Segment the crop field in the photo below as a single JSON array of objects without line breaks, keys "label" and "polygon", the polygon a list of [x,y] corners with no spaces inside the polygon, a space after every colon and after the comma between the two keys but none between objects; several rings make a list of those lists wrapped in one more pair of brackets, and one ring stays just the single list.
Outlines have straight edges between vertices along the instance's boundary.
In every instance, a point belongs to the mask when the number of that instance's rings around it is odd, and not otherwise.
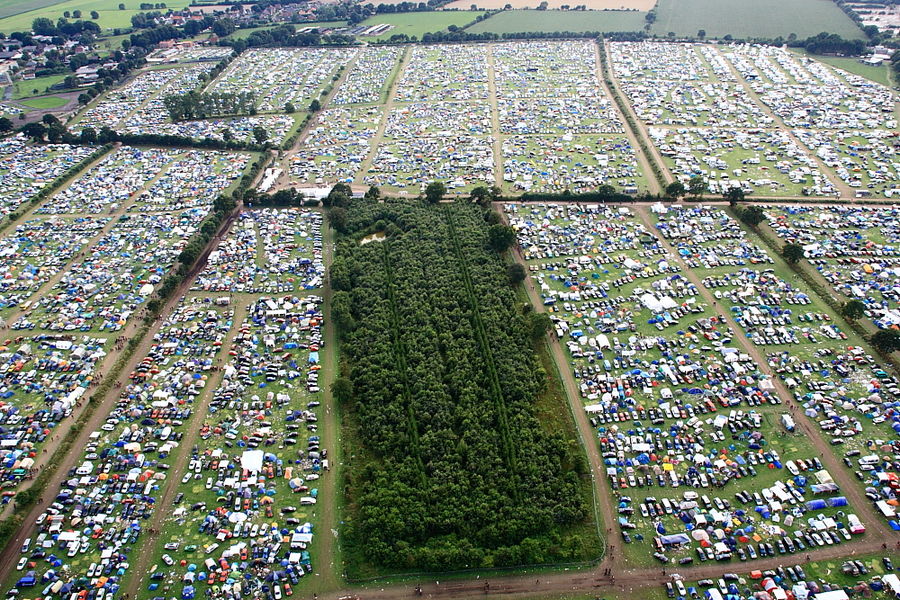
[{"label": "crop field", "polygon": [[438,11],[374,15],[359,24],[364,27],[382,24],[393,25],[388,31],[379,35],[368,37],[363,39],[374,41],[385,40],[394,35],[403,34],[420,39],[424,33],[444,31],[451,25],[462,27],[474,21],[483,11],[461,10],[457,11]]},{"label": "crop field", "polygon": [[601,32],[624,31],[639,31],[643,29],[645,12],[610,10],[573,11],[551,10],[542,11],[532,10],[506,10],[470,27],[466,31],[473,33],[489,32],[498,34],[520,32],[575,32],[596,31]]},{"label": "crop field", "polygon": [[[535,419],[532,402],[542,393],[535,379],[537,363],[511,289],[503,284],[505,273],[501,260],[484,249],[488,232],[479,208],[469,205],[426,207],[415,203],[351,206],[347,234],[339,239],[332,275],[337,322],[342,333],[342,353],[349,367],[352,396],[342,400],[351,414],[354,441],[346,547],[354,573],[369,566],[393,569],[422,569],[497,566],[584,559],[592,541],[566,532],[590,520],[574,467],[578,450],[568,450],[560,437],[550,436]],[[427,282],[413,274],[424,270],[433,274]],[[480,357],[478,361],[462,360],[459,353]],[[437,506],[428,500],[437,497],[445,499]],[[467,426],[457,430],[452,424],[462,422]]]},{"label": "crop field", "polygon": [[707,37],[722,37],[729,34],[738,39],[759,37],[774,38],[780,36],[787,38],[792,32],[802,39],[825,31],[851,39],[865,39],[861,29],[830,0],[793,0],[789,2],[774,0],[760,0],[749,3],[738,0],[659,0],[656,9],[658,15],[651,31],[660,37],[672,32],[677,36],[697,36],[699,30],[705,30]]}]

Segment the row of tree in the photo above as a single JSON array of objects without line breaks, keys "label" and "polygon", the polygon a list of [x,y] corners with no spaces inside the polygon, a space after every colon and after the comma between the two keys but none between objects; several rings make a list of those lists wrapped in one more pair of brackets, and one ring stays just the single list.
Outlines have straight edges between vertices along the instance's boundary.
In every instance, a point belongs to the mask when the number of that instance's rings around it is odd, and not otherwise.
[{"label": "row of tree", "polygon": [[192,91],[185,94],[175,94],[167,95],[163,101],[171,119],[176,122],[184,120],[210,118],[215,117],[253,115],[257,113],[255,94],[251,92],[208,92]]}]

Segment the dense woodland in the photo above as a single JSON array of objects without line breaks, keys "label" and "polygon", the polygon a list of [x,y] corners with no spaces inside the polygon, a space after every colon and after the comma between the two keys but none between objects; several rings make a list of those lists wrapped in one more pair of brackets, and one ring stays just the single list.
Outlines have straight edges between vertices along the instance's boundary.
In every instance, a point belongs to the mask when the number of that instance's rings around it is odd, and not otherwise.
[{"label": "dense woodland", "polygon": [[[355,427],[347,485],[351,500],[347,531],[351,553],[378,567],[431,570],[584,560],[583,541],[563,530],[589,518],[577,471],[584,470],[584,459],[567,445],[561,432],[547,432],[534,416],[534,403],[546,382],[546,374],[538,364],[523,314],[501,257],[489,247],[485,212],[475,204],[430,205],[392,200],[385,203],[354,202],[347,210],[346,233],[340,237],[332,270],[334,318],[340,330],[345,373],[335,393]],[[385,232],[387,239],[360,245],[359,239],[374,232]]]}]

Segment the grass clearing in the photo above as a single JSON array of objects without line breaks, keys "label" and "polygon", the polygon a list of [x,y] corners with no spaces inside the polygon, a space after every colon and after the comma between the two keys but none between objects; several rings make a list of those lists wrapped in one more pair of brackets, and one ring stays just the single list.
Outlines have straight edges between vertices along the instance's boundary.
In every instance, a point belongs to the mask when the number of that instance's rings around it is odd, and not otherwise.
[{"label": "grass clearing", "polygon": [[705,30],[707,37],[720,37],[729,34],[737,38],[774,38],[780,36],[786,37],[793,33],[802,39],[825,31],[851,39],[864,39],[864,35],[858,26],[843,13],[838,6],[829,0],[794,0],[788,3],[777,0],[760,0],[750,3],[737,0],[659,0],[657,7],[658,17],[652,29],[653,33],[664,36],[671,32],[678,36],[696,36],[700,29]]},{"label": "grass clearing", "polygon": [[421,12],[375,15],[362,22],[361,26],[369,26],[381,24],[389,24],[394,26],[386,32],[377,36],[360,38],[366,41],[375,41],[386,40],[394,35],[403,34],[420,38],[424,33],[443,31],[452,25],[462,27],[471,23],[485,11],[430,11],[428,12]]},{"label": "grass clearing", "polygon": [[69,101],[65,98],[54,96],[43,96],[41,97],[36,97],[21,101],[21,104],[36,109],[50,109],[59,108],[66,105]]},{"label": "grass clearing", "polygon": [[597,31],[603,32],[622,31],[638,31],[643,28],[645,13],[637,11],[610,11],[512,10],[501,12],[467,29],[470,33],[507,33],[539,31],[544,32],[574,32]]},{"label": "grass clearing", "polygon": [[22,80],[14,82],[14,87],[12,99],[16,100],[24,98],[28,98],[49,92],[50,87],[59,83],[63,82],[70,73],[39,77],[29,80]]},{"label": "grass clearing", "polygon": [[32,0],[24,2],[16,0],[2,0],[0,3],[0,18],[4,18],[10,16],[55,5],[66,0]]},{"label": "grass clearing", "polygon": [[889,87],[892,85],[890,75],[890,68],[885,64],[878,66],[872,66],[861,63],[858,58],[846,57],[824,56],[811,54],[804,51],[797,51],[798,55],[808,57],[818,61],[824,63]]}]

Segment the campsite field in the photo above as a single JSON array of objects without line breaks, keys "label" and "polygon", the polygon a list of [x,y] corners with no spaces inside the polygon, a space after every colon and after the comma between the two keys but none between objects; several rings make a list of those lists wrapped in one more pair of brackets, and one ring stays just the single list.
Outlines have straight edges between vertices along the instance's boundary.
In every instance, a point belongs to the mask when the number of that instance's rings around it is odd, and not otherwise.
[{"label": "campsite field", "polygon": [[864,33],[830,0],[794,0],[790,3],[779,0],[760,0],[749,3],[738,0],[659,0],[657,7],[657,18],[651,31],[660,37],[672,32],[677,36],[697,36],[699,30],[704,29],[707,37],[721,37],[729,34],[736,38],[772,38],[780,36],[787,38],[792,32],[802,39],[826,31],[853,39],[865,39]]},{"label": "campsite field", "polygon": [[451,25],[462,27],[471,23],[485,11],[460,10],[462,11],[437,11],[374,15],[362,22],[360,26],[369,26],[381,24],[389,24],[394,26],[381,35],[361,38],[365,41],[377,41],[389,39],[392,35],[405,34],[411,37],[421,38],[424,33],[444,31]]},{"label": "campsite field", "polygon": [[520,32],[573,32],[596,31],[604,32],[619,31],[640,31],[644,25],[645,12],[629,11],[573,11],[551,10],[542,11],[532,10],[510,10],[500,12],[489,18],[468,28],[467,32],[476,33],[490,32],[498,34]]}]

